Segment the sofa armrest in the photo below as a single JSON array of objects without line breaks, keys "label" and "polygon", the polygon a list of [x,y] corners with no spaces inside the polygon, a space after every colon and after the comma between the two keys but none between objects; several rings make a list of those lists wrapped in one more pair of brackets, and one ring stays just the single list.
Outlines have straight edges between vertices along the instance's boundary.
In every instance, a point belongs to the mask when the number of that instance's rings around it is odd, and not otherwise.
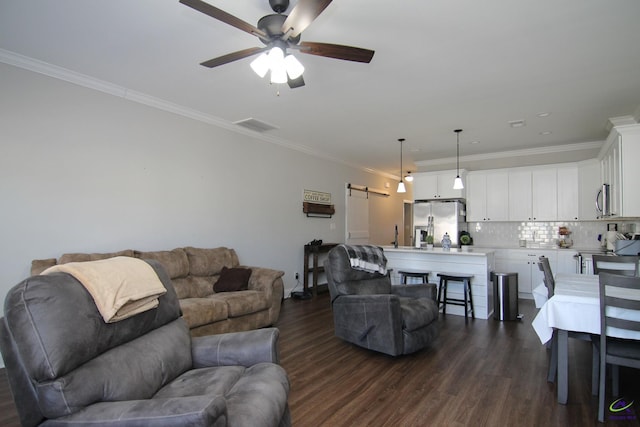
[{"label": "sofa armrest", "polygon": [[437,288],[435,284],[431,283],[426,284],[404,285],[393,285],[391,289],[392,294],[405,297],[416,298],[428,298],[436,301],[437,295]]},{"label": "sofa armrest", "polygon": [[201,426],[226,425],[227,408],[225,399],[221,396],[206,396],[199,396],[164,398],[141,400],[106,402],[100,402],[89,406],[71,415],[51,420],[56,426],[103,425],[129,427],[145,426],[168,427],[184,425]]},{"label": "sofa armrest", "polygon": [[252,271],[248,285],[249,289],[266,292],[270,298],[275,281],[284,275],[283,271],[261,267],[245,266],[241,266],[244,268],[250,268]]},{"label": "sofa armrest", "polygon": [[211,335],[192,338],[192,350],[193,366],[196,368],[216,366],[232,366],[239,365],[247,367],[263,362],[279,363],[279,355],[277,345],[280,331],[276,328],[265,328],[251,331]]}]

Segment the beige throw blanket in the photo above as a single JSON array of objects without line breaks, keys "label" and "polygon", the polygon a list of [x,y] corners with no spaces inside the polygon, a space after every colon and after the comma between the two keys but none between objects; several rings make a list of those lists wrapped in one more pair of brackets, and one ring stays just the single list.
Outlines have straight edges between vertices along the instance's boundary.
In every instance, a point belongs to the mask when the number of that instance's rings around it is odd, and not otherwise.
[{"label": "beige throw blanket", "polygon": [[158,297],[164,294],[166,290],[152,267],[144,261],[139,259],[121,256],[103,260],[84,262],[75,262],[53,266],[46,270],[41,274],[48,274],[56,272],[64,272],[72,275],[88,290],[105,322],[110,323],[122,320],[158,306]]}]

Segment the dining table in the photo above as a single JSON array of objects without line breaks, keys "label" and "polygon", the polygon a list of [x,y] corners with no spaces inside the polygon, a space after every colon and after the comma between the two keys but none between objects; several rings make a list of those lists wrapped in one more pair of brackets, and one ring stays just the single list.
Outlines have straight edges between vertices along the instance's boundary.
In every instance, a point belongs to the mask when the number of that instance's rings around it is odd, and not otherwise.
[{"label": "dining table", "polygon": [[[543,283],[534,288],[533,293],[536,306],[540,310],[531,323],[543,345],[553,338],[555,330],[558,348],[557,367],[557,384],[558,402],[566,405],[568,398],[568,340],[569,332],[579,332],[600,335],[600,315],[599,276],[594,275],[558,273],[554,276],[555,282],[554,295],[549,299],[547,288]],[[621,338],[640,339],[640,332],[631,332],[608,328],[607,335]],[[617,310],[613,315],[617,317],[640,320],[640,313],[632,310]]]}]

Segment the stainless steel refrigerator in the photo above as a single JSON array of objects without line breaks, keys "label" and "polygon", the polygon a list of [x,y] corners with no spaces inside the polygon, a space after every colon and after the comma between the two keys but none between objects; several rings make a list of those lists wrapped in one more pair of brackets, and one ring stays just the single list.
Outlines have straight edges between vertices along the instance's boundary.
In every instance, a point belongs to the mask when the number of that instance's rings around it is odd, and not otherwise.
[{"label": "stainless steel refrigerator", "polygon": [[416,243],[415,238],[419,235],[422,247],[426,246],[426,238],[427,234],[433,234],[434,246],[441,246],[441,241],[445,233],[449,234],[452,243],[452,247],[459,247],[459,237],[460,231],[467,231],[465,201],[462,199],[437,199],[435,200],[415,200],[413,209],[414,213],[413,223],[414,229],[414,246]]}]

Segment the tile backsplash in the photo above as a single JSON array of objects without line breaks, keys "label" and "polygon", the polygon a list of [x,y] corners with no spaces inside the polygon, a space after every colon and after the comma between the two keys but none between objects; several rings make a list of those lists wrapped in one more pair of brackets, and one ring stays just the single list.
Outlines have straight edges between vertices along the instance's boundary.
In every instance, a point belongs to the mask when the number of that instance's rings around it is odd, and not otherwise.
[{"label": "tile backsplash", "polygon": [[598,249],[601,245],[598,236],[606,233],[608,224],[617,224],[617,229],[622,233],[640,232],[640,222],[634,221],[610,221],[541,222],[467,222],[468,230],[474,241],[474,246],[489,247],[518,247],[520,240],[526,240],[528,244],[533,244],[543,247],[556,247],[558,238],[558,230],[560,226],[566,227],[573,233],[569,236],[573,241],[573,247],[581,249]]}]

